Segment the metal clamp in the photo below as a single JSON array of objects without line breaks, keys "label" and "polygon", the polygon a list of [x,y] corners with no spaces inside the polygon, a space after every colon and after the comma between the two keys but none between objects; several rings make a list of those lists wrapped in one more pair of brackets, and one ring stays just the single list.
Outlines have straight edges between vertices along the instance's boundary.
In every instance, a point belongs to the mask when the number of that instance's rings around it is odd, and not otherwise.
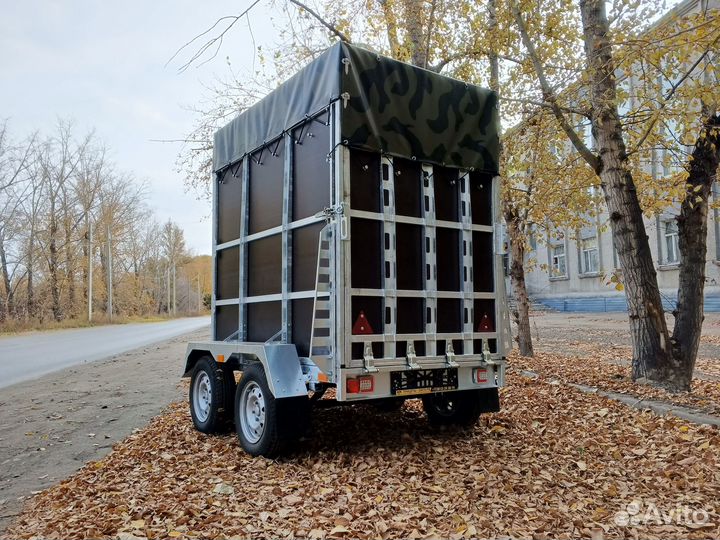
[{"label": "metal clamp", "polygon": [[364,342],[364,356],[363,360],[364,364],[363,367],[366,373],[375,373],[379,372],[379,368],[374,365],[374,357],[372,349],[372,342]]},{"label": "metal clamp", "polygon": [[455,361],[455,355],[453,346],[452,341],[448,340],[446,347],[446,354],[445,352],[447,367],[455,368],[460,365]]},{"label": "metal clamp", "polygon": [[488,364],[492,364],[493,362],[491,357],[491,353],[489,347],[489,343],[487,339],[483,339],[483,347],[482,351],[484,362]]},{"label": "metal clamp", "polygon": [[407,364],[407,368],[411,370],[416,370],[422,368],[416,361],[416,355],[414,347],[414,341],[407,341],[407,351],[406,356]]},{"label": "metal clamp", "polygon": [[335,216],[342,216],[344,213],[344,206],[342,202],[338,204],[333,206],[322,208],[324,209],[318,212],[313,216],[316,218],[325,218],[326,222],[330,222]]}]

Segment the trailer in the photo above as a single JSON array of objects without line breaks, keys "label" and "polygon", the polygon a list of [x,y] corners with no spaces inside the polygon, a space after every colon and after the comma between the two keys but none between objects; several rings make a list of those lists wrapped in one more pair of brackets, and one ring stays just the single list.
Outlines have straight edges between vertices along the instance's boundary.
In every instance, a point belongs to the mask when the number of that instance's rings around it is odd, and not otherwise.
[{"label": "trailer", "polygon": [[276,456],[302,435],[314,405],[331,388],[336,403],[372,403],[384,410],[398,409],[406,398],[420,398],[431,423],[472,425],[481,413],[499,410],[498,388],[504,384],[506,354],[511,346],[502,257],[504,250],[499,211],[499,118],[496,93],[339,42],[214,135],[212,341],[189,343],[183,376],[190,377],[189,404],[195,428],[209,434],[234,424],[242,448],[251,455]]}]

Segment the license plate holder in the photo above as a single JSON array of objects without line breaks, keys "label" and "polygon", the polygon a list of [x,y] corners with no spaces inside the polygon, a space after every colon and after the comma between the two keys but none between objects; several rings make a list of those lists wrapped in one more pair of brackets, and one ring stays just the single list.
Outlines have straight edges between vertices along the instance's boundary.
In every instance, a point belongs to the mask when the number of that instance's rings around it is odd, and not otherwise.
[{"label": "license plate holder", "polygon": [[458,372],[457,368],[441,368],[439,369],[415,370],[409,370],[394,372],[390,372],[392,394],[400,396],[419,395],[437,392],[456,390],[458,387]]}]

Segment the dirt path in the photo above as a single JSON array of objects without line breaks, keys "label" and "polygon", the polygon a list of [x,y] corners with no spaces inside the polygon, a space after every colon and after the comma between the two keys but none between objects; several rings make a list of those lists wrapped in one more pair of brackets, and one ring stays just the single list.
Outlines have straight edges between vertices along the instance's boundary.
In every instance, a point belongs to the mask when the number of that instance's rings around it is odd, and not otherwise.
[{"label": "dirt path", "polygon": [[[574,313],[535,312],[531,317],[533,344],[537,350],[565,354],[578,342],[592,342],[611,347],[631,345],[627,315],[626,313],[594,313],[590,314]],[[720,359],[720,313],[707,313],[704,321],[699,352],[699,358]],[[665,314],[670,330],[675,322],[672,315]]]},{"label": "dirt path", "polygon": [[0,536],[20,509],[23,501],[35,491],[44,489],[78,470],[85,462],[105,456],[114,444],[145,424],[171,402],[184,399],[184,391],[179,388],[182,361],[187,341],[207,339],[209,332],[207,328],[160,343],[144,347],[97,362],[69,368],[36,379],[0,389],[0,520]]}]

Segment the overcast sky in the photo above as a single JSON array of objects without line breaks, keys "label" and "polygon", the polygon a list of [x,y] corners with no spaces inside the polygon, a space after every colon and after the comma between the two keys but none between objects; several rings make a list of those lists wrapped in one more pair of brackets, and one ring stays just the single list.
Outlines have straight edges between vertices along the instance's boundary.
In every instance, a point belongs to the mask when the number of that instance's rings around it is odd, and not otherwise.
[{"label": "overcast sky", "polygon": [[[194,116],[183,107],[198,104],[206,94],[202,86],[227,73],[226,56],[230,55],[235,71],[252,66],[253,45],[246,24],[239,24],[227,38],[218,57],[205,65],[178,74],[182,61],[164,67],[174,52],[187,41],[210,26],[220,16],[240,13],[251,4],[250,0],[216,0],[209,2],[194,0],[124,0],[120,2],[89,0],[58,1],[44,0],[26,0],[15,2],[4,0],[0,20],[0,118],[10,118],[10,132],[19,138],[36,129],[49,134],[59,118],[76,120],[78,137],[93,127],[110,148],[112,158],[121,169],[131,171],[148,184],[148,202],[160,220],[173,219],[185,230],[188,244],[196,253],[210,253],[209,202],[196,200],[194,193],[186,193],[182,178],[175,170],[175,160],[181,145],[151,142],[152,139],[178,139],[190,130]],[[251,10],[251,23],[258,44],[273,39],[266,0]]]}]

